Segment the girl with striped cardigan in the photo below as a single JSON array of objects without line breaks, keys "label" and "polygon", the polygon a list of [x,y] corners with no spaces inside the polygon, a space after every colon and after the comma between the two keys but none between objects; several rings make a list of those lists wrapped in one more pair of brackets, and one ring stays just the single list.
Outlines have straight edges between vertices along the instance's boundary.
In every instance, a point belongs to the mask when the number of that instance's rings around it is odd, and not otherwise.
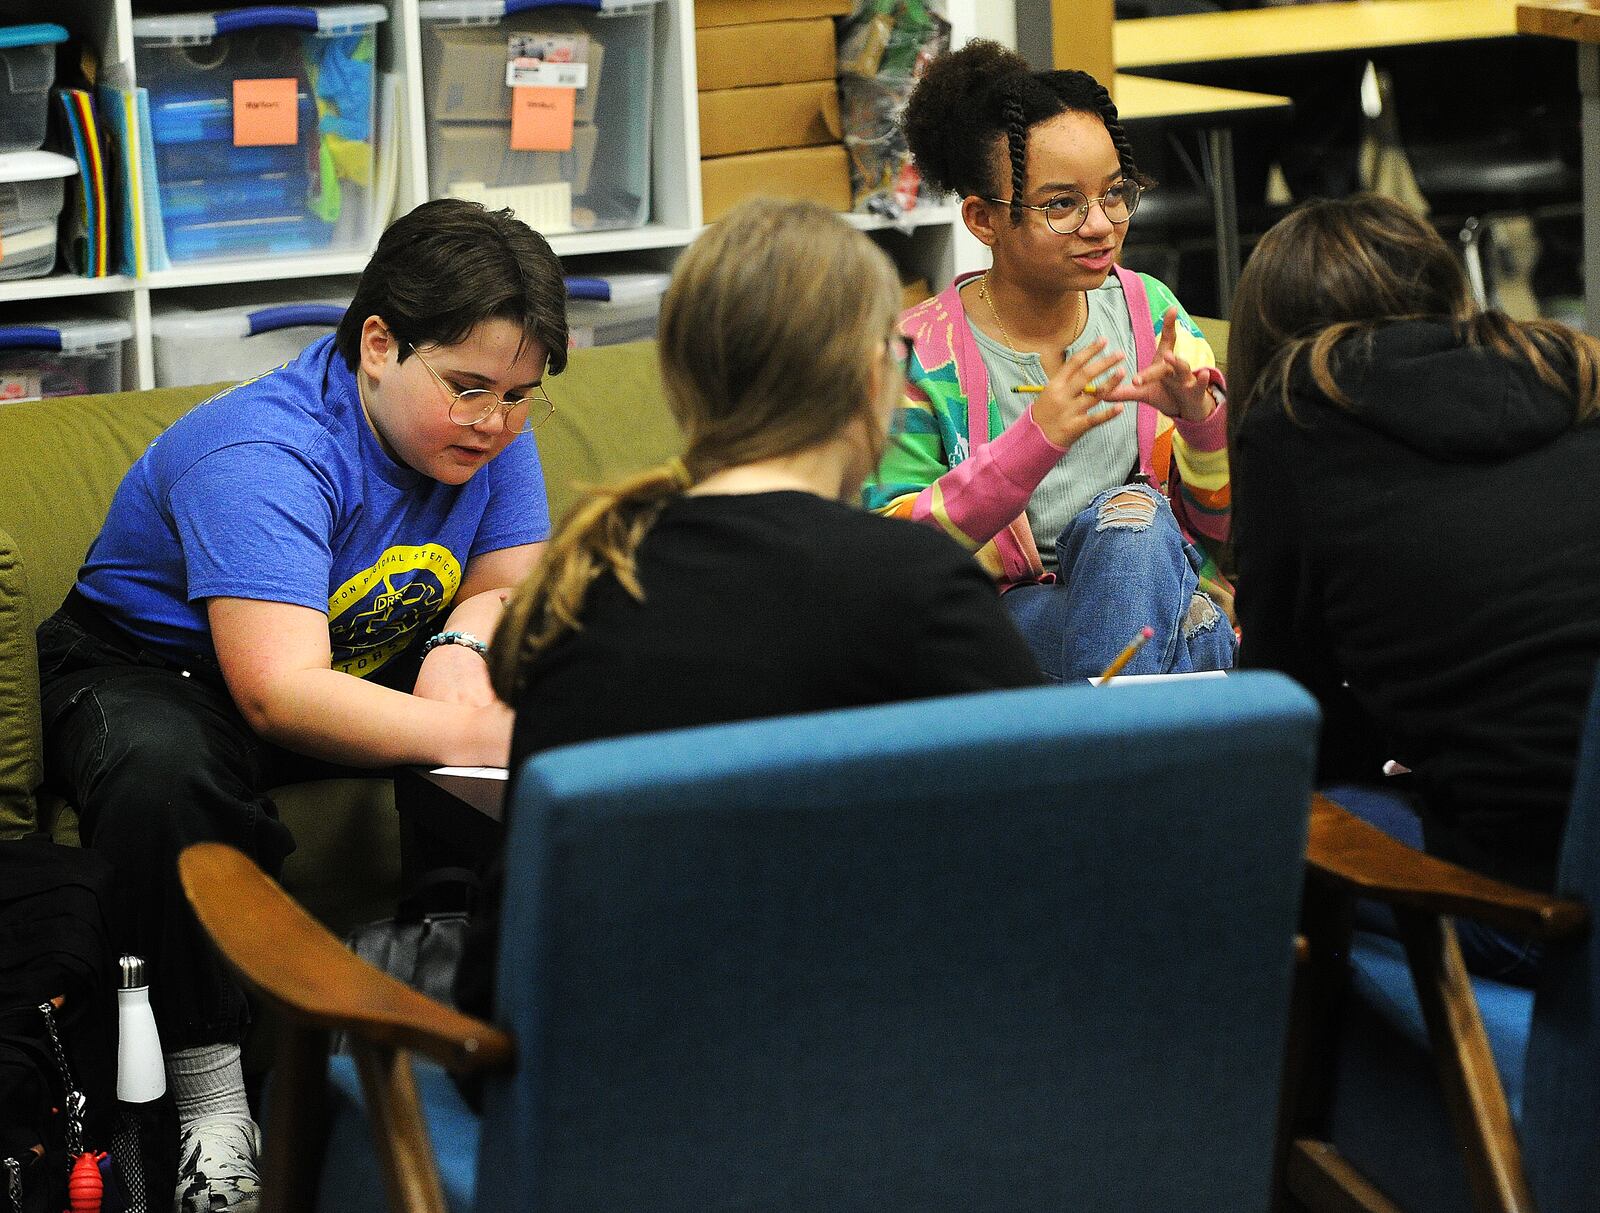
[{"label": "girl with striped cardigan", "polygon": [[1232,666],[1231,587],[1197,543],[1222,543],[1229,534],[1229,499],[1224,382],[1208,343],[1164,284],[1116,265],[1129,221],[1145,186],[1106,90],[1082,71],[1033,72],[1021,58],[994,43],[976,42],[931,64],[906,108],[905,131],[919,171],[933,186],[957,192],[967,228],[992,250],[994,264],[904,314],[899,328],[912,347],[896,436],[864,498],[871,509],[937,526],[973,552],[1006,589],[1004,601],[1047,674],[1063,681],[1097,674],[1142,626],[1155,630],[1130,672],[1183,672]]}]

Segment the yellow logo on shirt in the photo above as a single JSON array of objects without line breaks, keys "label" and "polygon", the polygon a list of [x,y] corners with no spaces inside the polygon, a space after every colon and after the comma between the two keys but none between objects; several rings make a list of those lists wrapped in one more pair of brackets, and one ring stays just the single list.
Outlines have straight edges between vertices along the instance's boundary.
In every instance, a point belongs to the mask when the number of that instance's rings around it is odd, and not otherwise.
[{"label": "yellow logo on shirt", "polygon": [[395,546],[386,550],[373,565],[351,577],[329,597],[329,617],[333,669],[358,676],[369,676],[407,646],[450,605],[462,580],[462,568],[453,553],[445,547],[432,544],[417,546]]}]

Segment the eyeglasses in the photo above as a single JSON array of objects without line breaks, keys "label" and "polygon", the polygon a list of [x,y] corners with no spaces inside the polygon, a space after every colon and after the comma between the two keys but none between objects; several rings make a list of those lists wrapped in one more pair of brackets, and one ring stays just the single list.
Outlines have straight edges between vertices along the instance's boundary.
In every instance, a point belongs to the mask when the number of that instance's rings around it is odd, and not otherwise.
[{"label": "eyeglasses", "polygon": [[1143,191],[1136,182],[1124,180],[1112,186],[1103,194],[1094,198],[1086,198],[1080,191],[1068,190],[1050,199],[1042,205],[1030,205],[993,198],[984,198],[988,202],[1044,213],[1047,224],[1056,234],[1067,235],[1075,233],[1087,219],[1091,207],[1099,204],[1110,223],[1119,225],[1127,222],[1136,210]]},{"label": "eyeglasses", "polygon": [[525,433],[536,429],[552,416],[555,407],[540,384],[535,386],[536,394],[516,400],[506,400],[489,390],[476,388],[457,392],[449,385],[422,355],[415,345],[408,342],[413,353],[450,397],[448,413],[452,422],[463,427],[475,426],[488,419],[498,409],[504,411],[503,422],[506,428],[514,433]]}]

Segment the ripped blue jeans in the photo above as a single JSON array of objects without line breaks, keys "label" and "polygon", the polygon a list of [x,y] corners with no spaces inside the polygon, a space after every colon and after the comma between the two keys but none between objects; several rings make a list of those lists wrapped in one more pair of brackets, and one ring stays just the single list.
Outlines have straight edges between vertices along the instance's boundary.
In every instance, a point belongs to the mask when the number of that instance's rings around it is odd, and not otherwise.
[{"label": "ripped blue jeans", "polygon": [[1071,682],[1098,676],[1145,625],[1155,632],[1124,671],[1130,674],[1208,671],[1233,668],[1236,644],[1228,619],[1199,587],[1200,554],[1186,541],[1166,500],[1148,485],[1129,484],[1102,492],[1062,530],[1057,542],[1058,583],[1018,586],[1001,597],[1044,672],[1052,681]]}]

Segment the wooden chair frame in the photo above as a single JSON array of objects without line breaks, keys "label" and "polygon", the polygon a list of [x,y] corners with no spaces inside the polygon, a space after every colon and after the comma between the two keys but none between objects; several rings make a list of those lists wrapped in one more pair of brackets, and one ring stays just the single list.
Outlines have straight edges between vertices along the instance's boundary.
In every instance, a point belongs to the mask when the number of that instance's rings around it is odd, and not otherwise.
[{"label": "wooden chair frame", "polygon": [[[1317,794],[1310,815],[1304,924],[1285,1078],[1278,1193],[1305,1208],[1333,1213],[1400,1213],[1399,1209],[1320,1136],[1328,1102],[1328,1066],[1345,985],[1353,903],[1358,897],[1385,901],[1395,912],[1427,1025],[1447,1107],[1463,1150],[1477,1213],[1532,1213],[1534,1206],[1522,1171],[1520,1148],[1451,920],[1462,915],[1541,940],[1569,939],[1588,929],[1584,904],[1516,888],[1411,849]],[[444,1213],[445,1205],[409,1061],[414,1051],[460,1073],[508,1068],[514,1045],[506,1034],[421,994],[356,957],[242,854],[221,844],[199,844],[179,857],[180,878],[199,919],[241,981],[281,1009],[284,1024],[267,1111],[262,1205],[266,1213],[296,1213],[314,1205],[326,1119],[325,1090],[329,1032],[349,1032],[389,1202],[395,1210]]]},{"label": "wooden chair frame", "polygon": [[445,1202],[408,1055],[415,1052],[461,1073],[508,1068],[513,1058],[513,1042],[504,1032],[433,1000],[359,959],[244,855],[223,844],[207,843],[188,847],[179,858],[180,881],[199,920],[239,980],[281,1010],[283,1022],[265,1116],[262,1203],[263,1213],[301,1213],[314,1207],[325,1139],[328,1044],[331,1031],[349,1032],[390,1208],[408,1213],[445,1213]]},{"label": "wooden chair frame", "polygon": [[1445,1104],[1462,1151],[1475,1213],[1531,1213],[1535,1208],[1522,1167],[1521,1149],[1451,919],[1461,915],[1521,935],[1545,941],[1573,938],[1588,929],[1588,910],[1582,903],[1529,891],[1474,873],[1406,846],[1319,794],[1314,794],[1308,843],[1304,962],[1298,975],[1286,1089],[1280,1188],[1306,1209],[1336,1213],[1400,1213],[1399,1209],[1322,1138],[1338,1015],[1346,985],[1354,900],[1367,897],[1389,904],[1395,915],[1428,1032]]}]

